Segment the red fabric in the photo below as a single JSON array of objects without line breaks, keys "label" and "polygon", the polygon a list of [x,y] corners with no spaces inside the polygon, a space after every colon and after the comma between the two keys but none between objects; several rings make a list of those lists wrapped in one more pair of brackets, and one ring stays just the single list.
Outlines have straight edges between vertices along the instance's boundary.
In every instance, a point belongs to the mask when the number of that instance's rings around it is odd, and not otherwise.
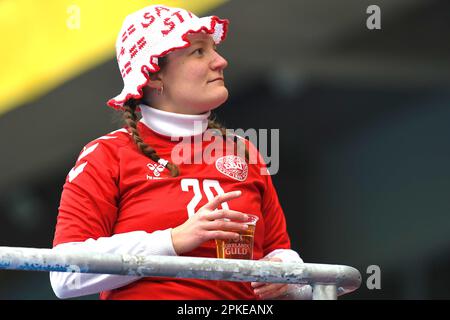
[{"label": "red fabric", "polygon": [[[108,237],[114,234],[140,230],[151,232],[178,226],[188,219],[187,206],[194,195],[192,188],[187,191],[181,191],[181,179],[198,179],[201,188],[203,179],[217,180],[225,192],[241,190],[243,196],[228,202],[230,209],[253,214],[259,216],[255,234],[254,259],[259,259],[276,249],[290,249],[290,242],[286,229],[285,218],[270,176],[260,174],[261,164],[249,164],[246,181],[239,181],[219,172],[214,164],[179,164],[180,175],[174,178],[170,176],[169,171],[165,169],[160,172],[161,179],[147,179],[156,176],[150,168],[155,168],[155,163],[138,151],[129,134],[120,131],[107,135],[108,139],[97,139],[88,144],[84,150],[93,151],[79,159],[72,170],[76,172],[83,165],[83,170],[77,174],[68,175],[62,193],[53,245],[69,242],[84,241],[90,238]],[[101,293],[101,299],[257,299],[248,283],[203,280],[152,278],[148,277],[118,289]],[[171,161],[170,152],[178,142],[154,132],[139,122],[139,129],[145,142],[152,146],[162,158]],[[184,256],[216,257],[215,242],[210,240]],[[202,199],[195,208],[196,211],[208,201],[202,188]],[[204,148],[213,142],[200,142]],[[211,187],[215,197],[217,192]],[[254,147],[250,146],[251,150],[255,151]]]}]

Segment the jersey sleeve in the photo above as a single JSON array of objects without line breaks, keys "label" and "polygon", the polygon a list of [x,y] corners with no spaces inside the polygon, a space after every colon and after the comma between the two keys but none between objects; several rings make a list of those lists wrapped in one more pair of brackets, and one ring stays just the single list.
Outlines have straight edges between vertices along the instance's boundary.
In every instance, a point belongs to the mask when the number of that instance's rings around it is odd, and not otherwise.
[{"label": "jersey sleeve", "polygon": [[272,181],[272,177],[268,174],[264,176],[266,183],[266,188],[262,200],[262,212],[264,216],[265,232],[263,251],[264,255],[266,255],[277,249],[290,249],[290,239],[288,235],[286,221],[284,213],[279,201],[277,193]]},{"label": "jersey sleeve", "polygon": [[111,236],[117,213],[119,167],[117,151],[118,147],[109,140],[103,140],[97,139],[85,146],[81,152],[74,166],[67,175],[61,196],[53,244],[55,246],[61,243],[83,241],[87,239]]}]

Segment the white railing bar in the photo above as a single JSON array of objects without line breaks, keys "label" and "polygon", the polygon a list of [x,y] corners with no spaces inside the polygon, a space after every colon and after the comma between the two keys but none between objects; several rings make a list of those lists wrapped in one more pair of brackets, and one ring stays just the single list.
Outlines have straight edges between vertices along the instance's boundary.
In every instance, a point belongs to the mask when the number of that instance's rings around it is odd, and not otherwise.
[{"label": "white railing bar", "polygon": [[192,278],[208,280],[243,281],[248,282],[252,281],[263,282],[307,284],[311,285],[317,296],[333,297],[333,286],[336,297],[357,290],[361,283],[361,276],[358,270],[352,267],[341,265],[302,263],[288,263],[254,260],[222,259],[178,256],[141,256],[85,252],[76,252],[64,253],[50,249],[11,247],[0,247],[0,269],[10,270],[75,272],[88,273],[185,278]]}]

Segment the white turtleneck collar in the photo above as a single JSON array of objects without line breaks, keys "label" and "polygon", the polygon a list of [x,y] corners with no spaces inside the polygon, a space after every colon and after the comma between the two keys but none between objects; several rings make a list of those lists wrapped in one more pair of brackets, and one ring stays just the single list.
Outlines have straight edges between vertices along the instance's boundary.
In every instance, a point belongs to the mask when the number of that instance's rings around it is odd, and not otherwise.
[{"label": "white turtleneck collar", "polygon": [[194,115],[182,114],[164,111],[145,105],[139,105],[141,110],[142,118],[140,121],[144,123],[147,127],[160,134],[172,137],[182,137],[191,136],[203,133],[207,129],[208,123],[208,118],[210,114],[210,111],[199,115]]}]

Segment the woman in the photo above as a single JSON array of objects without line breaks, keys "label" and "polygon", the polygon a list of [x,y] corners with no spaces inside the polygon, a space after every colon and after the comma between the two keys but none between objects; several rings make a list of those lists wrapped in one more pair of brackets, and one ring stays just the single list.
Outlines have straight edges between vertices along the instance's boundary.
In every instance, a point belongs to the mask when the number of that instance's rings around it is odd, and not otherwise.
[{"label": "woman", "polygon": [[[181,155],[173,151],[179,147],[179,138],[204,137],[208,128],[218,129],[225,146],[236,145],[221,126],[210,119],[210,112],[228,100],[228,92],[224,84],[223,70],[227,67],[227,61],[216,52],[216,47],[226,36],[228,21],[213,16],[200,18],[182,9],[151,5],[126,17],[116,44],[117,58],[124,82],[124,90],[108,102],[109,106],[122,110],[126,127],[94,140],[85,146],[68,176],[62,193],[54,240],[54,249],[63,251],[80,250],[95,252],[144,255],[180,255],[216,258],[215,239],[239,239],[238,230],[244,230],[248,212],[259,217],[254,240],[254,259],[269,259],[275,261],[302,261],[297,253],[291,250],[283,212],[270,178],[261,162],[248,163],[252,155],[258,154],[256,149],[246,141],[244,159],[236,155],[211,155],[213,162],[193,162],[213,143],[204,138],[187,144],[195,151]],[[53,289],[58,297],[63,298],[99,293],[101,299],[269,299],[285,297],[295,286],[291,285],[164,278],[51,272],[50,276]],[[235,169],[217,164],[232,160]],[[143,115],[138,122],[138,111]]]}]

